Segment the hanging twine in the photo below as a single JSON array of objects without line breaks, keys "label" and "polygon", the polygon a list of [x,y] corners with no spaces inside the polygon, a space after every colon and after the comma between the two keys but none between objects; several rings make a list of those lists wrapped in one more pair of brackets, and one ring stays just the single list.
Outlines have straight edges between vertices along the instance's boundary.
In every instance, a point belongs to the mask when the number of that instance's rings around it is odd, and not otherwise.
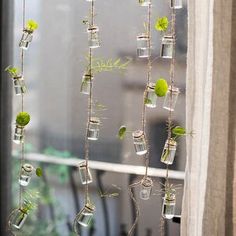
[{"label": "hanging twine", "polygon": [[[143,95],[142,114],[141,116],[142,130],[144,134],[147,148],[147,152],[144,157],[145,159],[145,170],[144,177],[142,178],[146,179],[148,175],[148,169],[150,160],[149,156],[150,150],[149,142],[147,137],[146,134],[146,120],[147,122],[146,113],[146,109],[145,100],[147,96],[148,88],[148,86],[151,80],[152,63],[151,58],[151,19],[152,11],[151,13],[152,6],[151,2],[148,6],[147,23],[148,46],[148,55],[149,53],[147,60],[147,77],[146,86]],[[136,214],[135,219],[128,233],[128,236],[132,235],[134,230],[137,225],[140,215],[140,208],[138,203],[133,193],[132,192],[132,188],[134,188],[140,185],[141,185],[141,181],[138,181],[128,186],[128,192],[130,197],[134,204]]]}]

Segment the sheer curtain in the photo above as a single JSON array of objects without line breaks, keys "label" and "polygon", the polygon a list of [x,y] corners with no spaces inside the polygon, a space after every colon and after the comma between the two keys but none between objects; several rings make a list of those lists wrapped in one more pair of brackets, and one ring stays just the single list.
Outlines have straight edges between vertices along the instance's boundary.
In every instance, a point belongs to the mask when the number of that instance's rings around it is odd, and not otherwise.
[{"label": "sheer curtain", "polygon": [[182,214],[181,235],[192,236],[200,235],[213,236],[233,235],[233,212],[234,208],[233,199],[233,195],[235,147],[235,126],[236,104],[235,93],[236,89],[235,82],[234,56],[235,52],[235,43],[234,28],[232,24],[234,22],[232,9],[233,0],[204,0],[198,1],[188,0],[189,13],[188,18],[189,28],[188,32],[187,87],[186,117],[188,130],[193,130],[195,134],[193,138],[187,137],[187,158],[185,184],[183,202]]}]

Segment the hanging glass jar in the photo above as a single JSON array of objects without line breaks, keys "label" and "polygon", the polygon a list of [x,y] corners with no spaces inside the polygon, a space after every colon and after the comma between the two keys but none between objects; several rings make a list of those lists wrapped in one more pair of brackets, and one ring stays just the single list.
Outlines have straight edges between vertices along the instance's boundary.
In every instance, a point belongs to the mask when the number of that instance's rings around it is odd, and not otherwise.
[{"label": "hanging glass jar", "polygon": [[31,164],[27,164],[27,163],[22,166],[19,180],[19,184],[23,186],[27,186],[29,183],[31,179],[33,172],[34,168]]},{"label": "hanging glass jar", "polygon": [[23,76],[17,76],[13,78],[13,84],[16,96],[17,95],[21,95],[26,93],[26,88]]},{"label": "hanging glass jar", "polygon": [[132,132],[133,138],[133,139],[135,150],[137,155],[143,155],[147,153],[147,147],[145,138],[144,133],[143,131],[139,130]]},{"label": "hanging glass jar", "polygon": [[21,229],[25,222],[25,221],[27,218],[29,211],[29,207],[27,202],[25,200],[23,204],[19,209],[17,209],[15,210],[10,217],[9,221],[9,225],[14,228],[18,230]]},{"label": "hanging glass jar", "polygon": [[174,139],[170,138],[166,140],[165,144],[161,157],[161,162],[165,163],[165,164],[169,165],[173,164],[174,159],[176,151],[177,146],[177,142]]},{"label": "hanging glass jar", "polygon": [[148,44],[149,44],[149,36],[146,34],[141,34],[137,36],[137,53],[138,57],[142,58],[146,58],[150,56],[150,52]]},{"label": "hanging glass jar", "polygon": [[87,138],[90,140],[98,140],[99,134],[100,123],[100,119],[97,117],[91,117],[89,123],[87,135]]},{"label": "hanging glass jar", "polygon": [[14,135],[13,140],[16,144],[19,144],[24,142],[24,126],[19,126],[21,125],[16,124]]},{"label": "hanging glass jar", "polygon": [[100,47],[99,31],[99,28],[96,26],[92,26],[87,29],[88,35],[88,43],[90,48],[96,48]]},{"label": "hanging glass jar", "polygon": [[160,52],[160,56],[163,58],[170,59],[174,58],[173,57],[174,43],[175,41],[173,36],[169,35],[162,37],[162,43]]},{"label": "hanging glass jar", "polygon": [[168,91],[165,97],[164,101],[163,108],[171,111],[174,111],[178,97],[179,93],[180,93],[179,88],[173,86],[169,86]]},{"label": "hanging glass jar", "polygon": [[149,6],[151,4],[151,0],[139,0],[139,4],[142,6]]},{"label": "hanging glass jar", "polygon": [[84,207],[79,213],[76,217],[77,222],[81,225],[85,227],[88,227],[90,223],[93,218],[95,210],[95,206],[91,204],[87,203]]},{"label": "hanging glass jar", "polygon": [[181,9],[183,7],[182,0],[170,0],[170,7],[174,9]]},{"label": "hanging glass jar", "polygon": [[155,93],[155,83],[149,83],[147,89],[146,97],[145,99],[145,103],[146,107],[153,108],[155,108],[156,107],[157,97]]},{"label": "hanging glass jar", "polygon": [[79,167],[79,171],[81,182],[83,185],[87,184],[92,183],[92,177],[89,167],[86,167],[86,162],[85,161],[81,163],[80,163]]},{"label": "hanging glass jar", "polygon": [[153,184],[153,182],[151,178],[147,177],[143,179],[141,183],[140,198],[143,200],[148,200],[150,198],[152,190]]},{"label": "hanging glass jar", "polygon": [[23,32],[19,45],[20,48],[24,50],[27,50],[29,46],[29,43],[32,41],[33,37],[33,31],[32,31],[25,29],[24,28]]},{"label": "hanging glass jar", "polygon": [[165,194],[164,198],[163,199],[162,212],[162,216],[166,219],[172,219],[174,217],[175,213],[175,209],[176,201],[175,194],[171,193],[172,194]]},{"label": "hanging glass jar", "polygon": [[90,93],[90,89],[92,84],[93,76],[90,74],[87,73],[83,75],[81,86],[81,90],[80,91],[81,93],[89,95]]}]

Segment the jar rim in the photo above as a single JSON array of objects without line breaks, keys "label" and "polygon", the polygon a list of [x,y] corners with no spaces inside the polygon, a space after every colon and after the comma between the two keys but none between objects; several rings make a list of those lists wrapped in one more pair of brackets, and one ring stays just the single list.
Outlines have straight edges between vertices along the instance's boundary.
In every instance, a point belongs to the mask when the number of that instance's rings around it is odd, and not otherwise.
[{"label": "jar rim", "polygon": [[144,33],[140,34],[137,36],[137,39],[143,39],[141,38],[145,39],[149,39],[149,38],[148,34]]},{"label": "jar rim", "polygon": [[153,182],[151,178],[149,177],[145,177],[142,179],[142,183],[141,184],[145,187],[149,187],[153,186]]},{"label": "jar rim", "polygon": [[92,26],[88,27],[87,31],[99,31],[99,27],[94,25],[95,26]]},{"label": "jar rim", "polygon": [[97,117],[91,117],[90,120],[90,122],[96,124],[100,124],[100,119]]},{"label": "jar rim", "polygon": [[32,172],[34,168],[31,164],[27,163],[23,165],[22,168],[23,169],[27,172]]},{"label": "jar rim", "polygon": [[148,88],[153,89],[155,89],[155,83],[151,82],[148,84]]},{"label": "jar rim", "polygon": [[170,138],[166,140],[166,145],[173,146],[177,146],[177,142],[172,138]]},{"label": "jar rim", "polygon": [[144,135],[144,132],[141,130],[137,130],[132,133],[132,134],[134,138],[138,138]]},{"label": "jar rim", "polygon": [[169,91],[177,93],[180,93],[180,91],[178,87],[173,86],[169,86],[168,89]]}]

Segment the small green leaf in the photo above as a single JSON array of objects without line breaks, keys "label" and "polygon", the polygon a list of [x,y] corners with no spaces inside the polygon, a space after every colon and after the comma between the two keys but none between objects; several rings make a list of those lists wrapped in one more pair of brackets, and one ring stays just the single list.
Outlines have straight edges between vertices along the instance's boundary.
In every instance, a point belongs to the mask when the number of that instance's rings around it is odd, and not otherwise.
[{"label": "small green leaf", "polygon": [[144,103],[147,104],[151,104],[152,102],[149,98],[145,98]]},{"label": "small green leaf", "polygon": [[38,27],[38,23],[36,21],[32,20],[28,20],[26,25],[26,29],[30,31],[33,31],[37,29]]},{"label": "small green leaf", "polygon": [[172,134],[178,136],[182,136],[186,135],[186,129],[180,126],[177,126],[172,129]]},{"label": "small green leaf", "polygon": [[126,134],[126,126],[121,126],[119,130],[118,135],[120,139],[120,140],[124,139],[124,138]]},{"label": "small green leaf", "polygon": [[40,168],[39,166],[36,170],[36,175],[39,177],[41,177],[43,173],[41,166]]},{"label": "small green leaf", "polygon": [[26,126],[30,121],[30,115],[26,112],[22,112],[18,113],[18,114],[16,118],[16,123],[21,126]]},{"label": "small green leaf", "polygon": [[158,97],[162,97],[165,96],[168,90],[168,84],[164,78],[160,78],[160,79],[156,81],[155,90],[155,92]]},{"label": "small green leaf", "polygon": [[19,75],[19,69],[15,67],[13,67],[9,65],[9,66],[5,68],[5,71],[8,72],[11,77],[15,77]]},{"label": "small green leaf", "polygon": [[163,32],[167,30],[169,25],[169,21],[167,17],[165,16],[166,17],[158,18],[155,24],[155,28],[157,31],[161,31]]}]

